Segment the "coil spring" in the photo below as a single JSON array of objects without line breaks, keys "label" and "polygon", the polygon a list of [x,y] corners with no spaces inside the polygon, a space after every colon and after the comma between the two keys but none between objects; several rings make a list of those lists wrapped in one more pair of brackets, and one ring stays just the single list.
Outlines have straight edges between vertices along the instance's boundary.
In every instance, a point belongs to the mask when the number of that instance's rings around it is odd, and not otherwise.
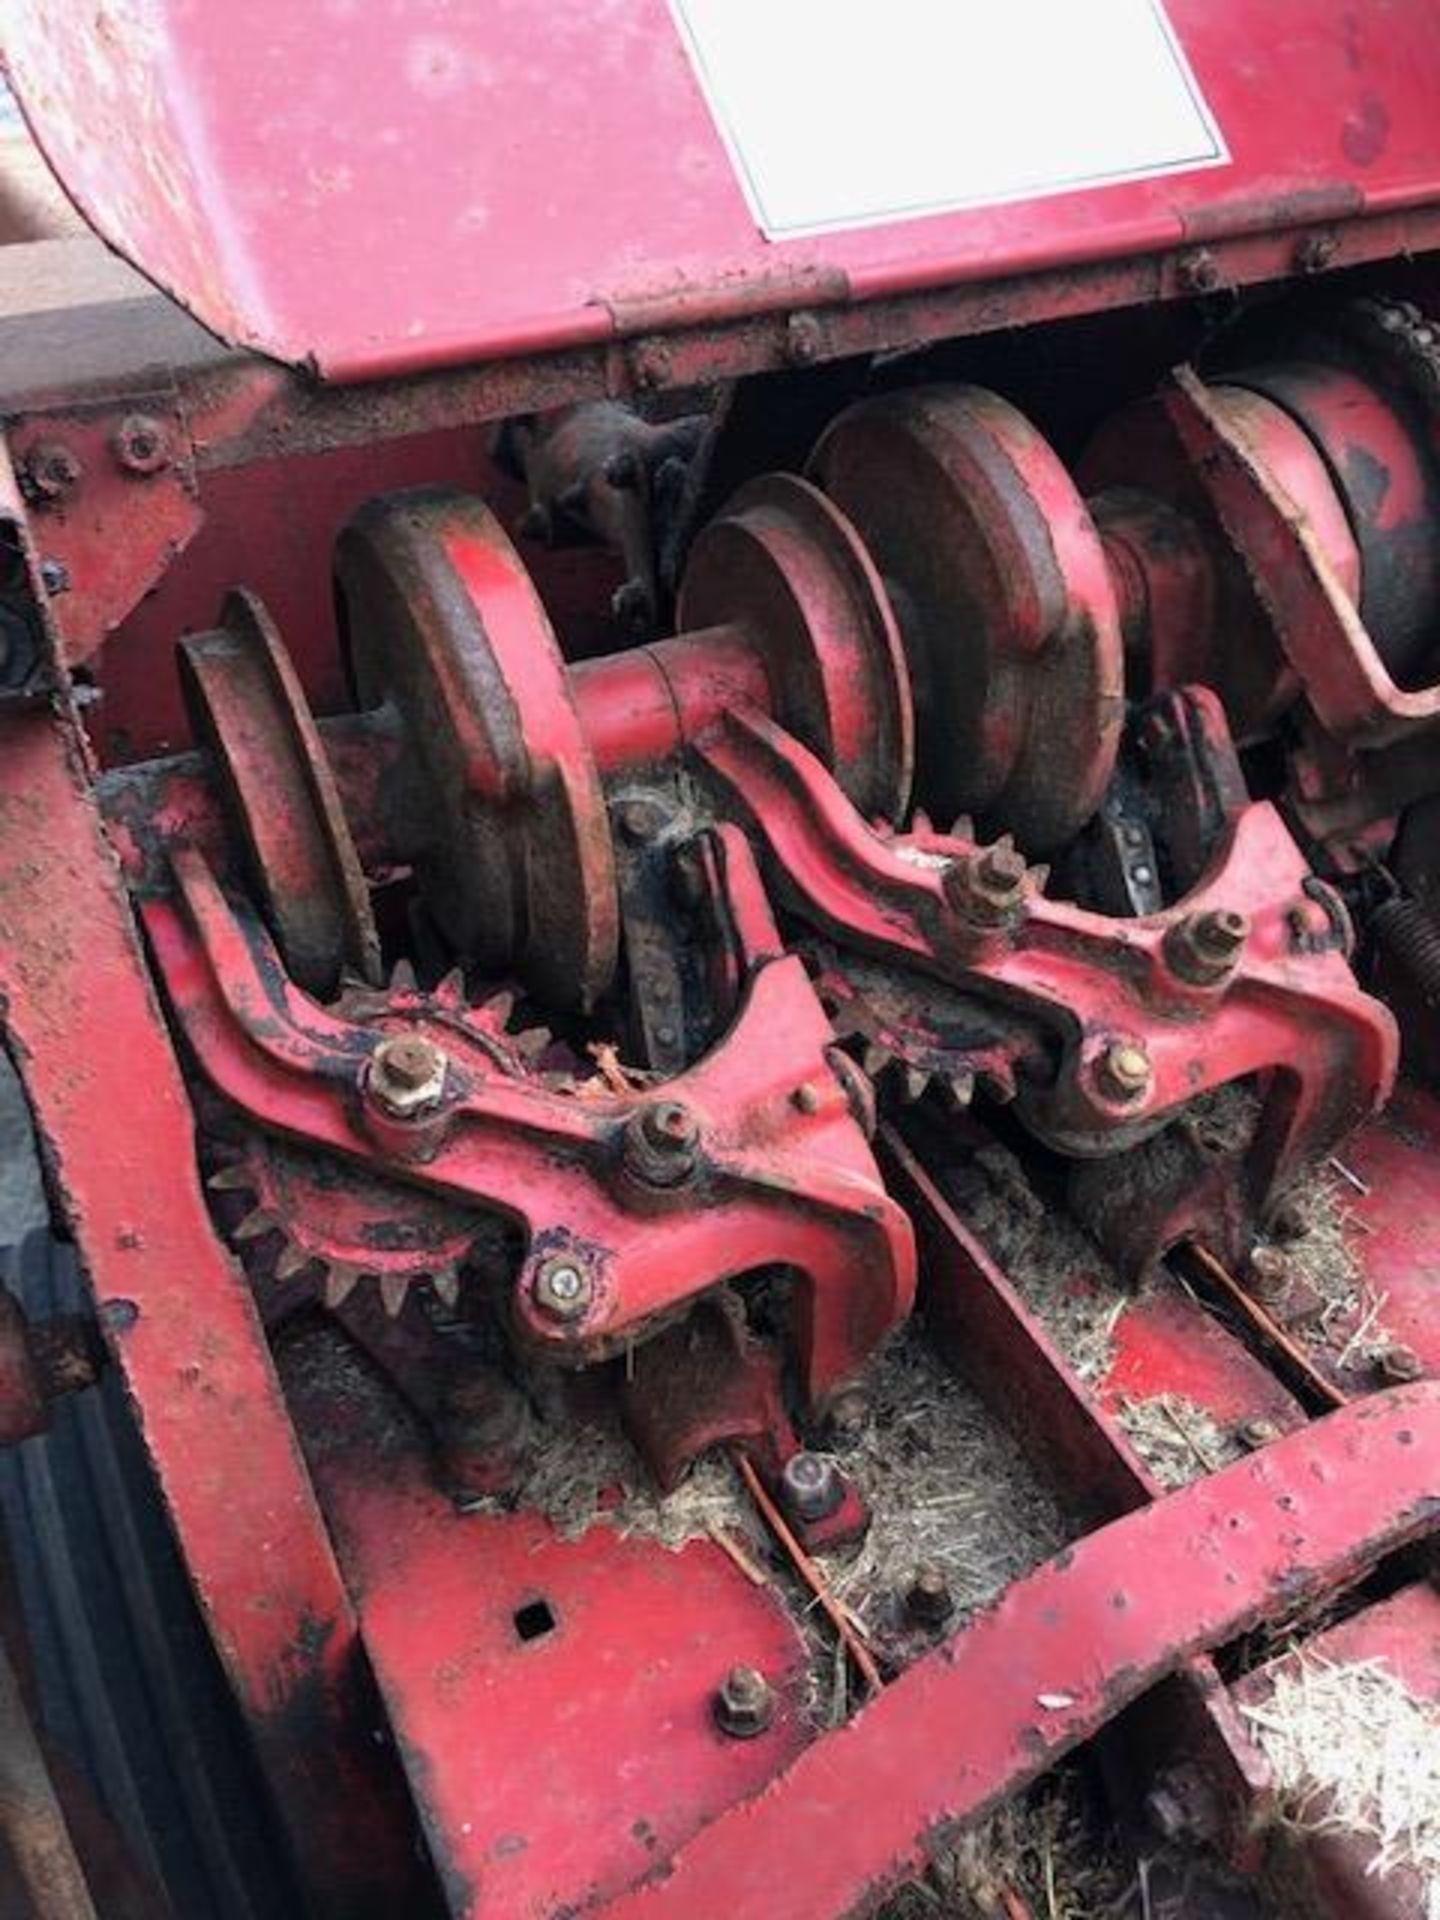
[{"label": "coil spring", "polygon": [[1440,925],[1428,907],[1416,899],[1396,897],[1384,902],[1371,916],[1370,929],[1379,947],[1405,971],[1429,1000],[1440,1000]]}]

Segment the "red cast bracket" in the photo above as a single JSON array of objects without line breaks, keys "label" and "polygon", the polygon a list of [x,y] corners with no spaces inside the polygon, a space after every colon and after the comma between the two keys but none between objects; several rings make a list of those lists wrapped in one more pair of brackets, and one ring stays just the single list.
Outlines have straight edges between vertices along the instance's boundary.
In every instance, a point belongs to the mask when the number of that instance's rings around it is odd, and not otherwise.
[{"label": "red cast bracket", "polygon": [[[171,1004],[206,1078],[255,1124],[395,1178],[397,1208],[409,1186],[519,1221],[528,1244],[513,1296],[514,1318],[527,1341],[568,1363],[594,1362],[623,1348],[720,1283],[763,1267],[792,1269],[799,1280],[796,1337],[806,1392],[816,1402],[855,1374],[870,1351],[910,1310],[914,1287],[913,1235],[904,1211],[888,1198],[864,1135],[825,1056],[831,1032],[798,956],[761,957],[751,968],[737,1016],[718,1044],[688,1072],[641,1097],[523,1077],[460,1025],[447,1047],[443,1092],[425,1115],[403,1122],[378,1110],[368,1076],[386,1029],[343,1019],[300,992],[282,971],[267,935],[232,909],[200,854],[179,851],[174,862],[180,898],[143,909],[152,949]],[[754,929],[764,904],[752,853],[737,829],[724,830],[715,842],[732,925]],[[765,914],[771,956],[780,941]]]},{"label": "red cast bracket", "polygon": [[[827,934],[885,961],[919,969],[1011,1010],[1027,1032],[1016,1052],[1031,1052],[1036,1026],[1051,1036],[1057,1052],[1052,1080],[1023,1089],[1020,1109],[1029,1126],[1063,1151],[1088,1155],[1135,1143],[1203,1092],[1261,1075],[1267,1094],[1246,1175],[1257,1201],[1303,1161],[1322,1152],[1383,1102],[1393,1082],[1398,1044],[1389,1010],[1359,989],[1342,950],[1349,936],[1338,900],[1314,880],[1273,806],[1253,804],[1235,818],[1219,856],[1182,903],[1144,919],[1114,919],[1041,896],[1031,873],[1016,878],[1008,906],[978,919],[963,887],[979,855],[972,841],[937,835],[886,838],[867,827],[814,757],[758,712],[734,712],[695,749],[767,847],[780,895]],[[1191,945],[1199,927],[1219,918],[1234,947],[1219,970]]]}]

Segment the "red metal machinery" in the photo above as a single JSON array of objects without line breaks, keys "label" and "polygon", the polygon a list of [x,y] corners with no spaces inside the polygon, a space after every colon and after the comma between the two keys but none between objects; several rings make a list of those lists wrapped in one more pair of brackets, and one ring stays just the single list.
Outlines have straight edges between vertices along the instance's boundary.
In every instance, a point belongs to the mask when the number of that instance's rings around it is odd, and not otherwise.
[{"label": "red metal machinery", "polygon": [[[0,1873],[6,1913],[556,1916],[606,1912],[821,1919],[883,1910],[928,1872],[932,1910],[1029,1914],[1021,1864],[967,1880],[955,1840],[1077,1751],[1155,1911],[1237,1913],[1423,1914],[1433,1892],[1359,1821],[1299,1817],[1334,1781],[1290,1778],[1263,1721],[1307,1659],[1386,1667],[1440,1748],[1431,1575],[1440,1488],[1436,1041],[1440,696],[1440,24],[1423,3],[1013,5],[984,23],[895,0],[880,21],[700,0],[526,9],[89,9],[83,19],[17,0],[3,51],[33,133],[86,220],[169,297],[80,237],[0,245],[0,1010],[46,1180],[51,1229],[11,1258],[0,1306],[1,1628]],[[972,1507],[1002,1544],[986,1584]]]}]

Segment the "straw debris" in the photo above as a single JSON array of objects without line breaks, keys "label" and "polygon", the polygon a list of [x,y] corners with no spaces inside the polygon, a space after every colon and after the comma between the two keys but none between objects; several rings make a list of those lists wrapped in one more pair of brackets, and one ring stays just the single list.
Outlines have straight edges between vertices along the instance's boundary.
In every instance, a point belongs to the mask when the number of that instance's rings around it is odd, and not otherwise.
[{"label": "straw debris", "polygon": [[1106,1375],[1112,1358],[1114,1325],[1134,1297],[1091,1240],[1063,1209],[1050,1206],[1034,1190],[1018,1157],[1001,1146],[988,1146],[975,1154],[972,1167],[979,1176],[962,1201],[964,1216],[1083,1380],[1094,1382]]},{"label": "straw debris", "polygon": [[1275,1772],[1283,1818],[1298,1832],[1360,1834],[1375,1843],[1368,1871],[1381,1877],[1405,1867],[1424,1882],[1429,1920],[1440,1920],[1440,1709],[1413,1696],[1382,1659],[1340,1664],[1303,1652],[1275,1669],[1271,1694],[1263,1703],[1241,1707]]},{"label": "straw debris", "polygon": [[871,1525],[862,1546],[848,1564],[826,1555],[831,1586],[867,1629],[887,1625],[896,1597],[921,1563],[937,1567],[947,1576],[959,1620],[992,1600],[1005,1586],[1062,1547],[1070,1534],[1060,1509],[1006,1429],[913,1330],[905,1330],[872,1364],[866,1376],[872,1414],[864,1431],[840,1459],[870,1507]]},{"label": "straw debris", "polygon": [[1242,1457],[1247,1450],[1237,1433],[1219,1424],[1205,1407],[1181,1394],[1166,1393],[1144,1398],[1123,1400],[1118,1413],[1119,1423],[1144,1461],[1165,1488],[1181,1487]]},{"label": "straw debris", "polygon": [[1062,1770],[1006,1804],[939,1854],[922,1878],[896,1892],[880,1911],[879,1920],[1002,1920],[1017,1909],[1050,1920],[1126,1920],[1140,1912],[1134,1873],[1122,1859],[1111,1834],[1100,1835],[1086,1818],[1079,1783],[1072,1772]]}]

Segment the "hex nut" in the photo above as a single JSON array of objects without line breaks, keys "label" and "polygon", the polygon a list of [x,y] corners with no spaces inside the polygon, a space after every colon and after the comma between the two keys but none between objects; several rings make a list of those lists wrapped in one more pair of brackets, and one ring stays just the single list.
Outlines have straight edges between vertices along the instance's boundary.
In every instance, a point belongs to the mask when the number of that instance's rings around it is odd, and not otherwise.
[{"label": "hex nut", "polygon": [[146,475],[162,470],[170,462],[170,440],[166,425],[155,417],[143,414],[131,414],[122,418],[111,439],[111,449],[118,464],[126,471],[139,475]]},{"label": "hex nut", "polygon": [[1116,1039],[1108,1043],[1096,1058],[1094,1069],[1095,1082],[1102,1095],[1117,1102],[1135,1103],[1148,1093],[1153,1083],[1153,1069],[1143,1041],[1130,1039]]},{"label": "hex nut", "polygon": [[712,1715],[719,1730],[733,1738],[754,1738],[768,1729],[773,1722],[776,1705],[774,1691],[761,1673],[753,1667],[738,1664],[729,1670],[712,1700]]},{"label": "hex nut", "polygon": [[555,1254],[543,1260],[537,1268],[530,1283],[531,1297],[537,1309],[549,1318],[562,1322],[578,1320],[587,1313],[594,1298],[594,1280],[584,1265],[571,1254]]},{"label": "hex nut", "polygon": [[624,1164],[629,1174],[646,1185],[669,1188],[683,1183],[695,1173],[699,1158],[700,1126],[693,1112],[681,1102],[672,1100],[649,1103],[634,1113],[625,1128],[623,1146]]},{"label": "hex nut", "polygon": [[942,885],[948,905],[961,920],[976,928],[995,931],[1013,926],[1024,915],[1028,870],[1024,856],[1016,849],[999,843],[956,858],[943,870]]},{"label": "hex nut", "polygon": [[1382,1376],[1388,1381],[1399,1384],[1417,1381],[1424,1377],[1426,1370],[1423,1362],[1414,1349],[1401,1343],[1391,1343],[1377,1355],[1377,1363]]},{"label": "hex nut", "polygon": [[1249,920],[1242,912],[1224,909],[1208,909],[1186,915],[1167,930],[1164,943],[1165,956],[1173,972],[1180,978],[1192,984],[1206,987],[1218,985],[1233,973],[1243,953],[1249,933]]},{"label": "hex nut", "polygon": [[823,1455],[801,1449],[785,1462],[780,1475],[780,1496],[782,1504],[792,1517],[804,1524],[814,1524],[832,1515],[843,1502],[845,1490],[844,1481],[835,1462]]},{"label": "hex nut", "polygon": [[442,1049],[423,1036],[402,1034],[383,1037],[370,1056],[366,1083],[369,1094],[386,1113],[397,1119],[412,1119],[437,1105],[443,1097],[448,1061]]},{"label": "hex nut", "polygon": [[58,501],[76,485],[82,476],[84,469],[79,458],[66,443],[58,441],[43,441],[33,446],[25,457],[23,472],[27,490],[37,498],[46,501]]},{"label": "hex nut", "polygon": [[905,1590],[904,1599],[906,1613],[915,1624],[930,1629],[942,1627],[954,1611],[954,1599],[943,1571],[934,1565],[922,1565],[915,1569]]}]

